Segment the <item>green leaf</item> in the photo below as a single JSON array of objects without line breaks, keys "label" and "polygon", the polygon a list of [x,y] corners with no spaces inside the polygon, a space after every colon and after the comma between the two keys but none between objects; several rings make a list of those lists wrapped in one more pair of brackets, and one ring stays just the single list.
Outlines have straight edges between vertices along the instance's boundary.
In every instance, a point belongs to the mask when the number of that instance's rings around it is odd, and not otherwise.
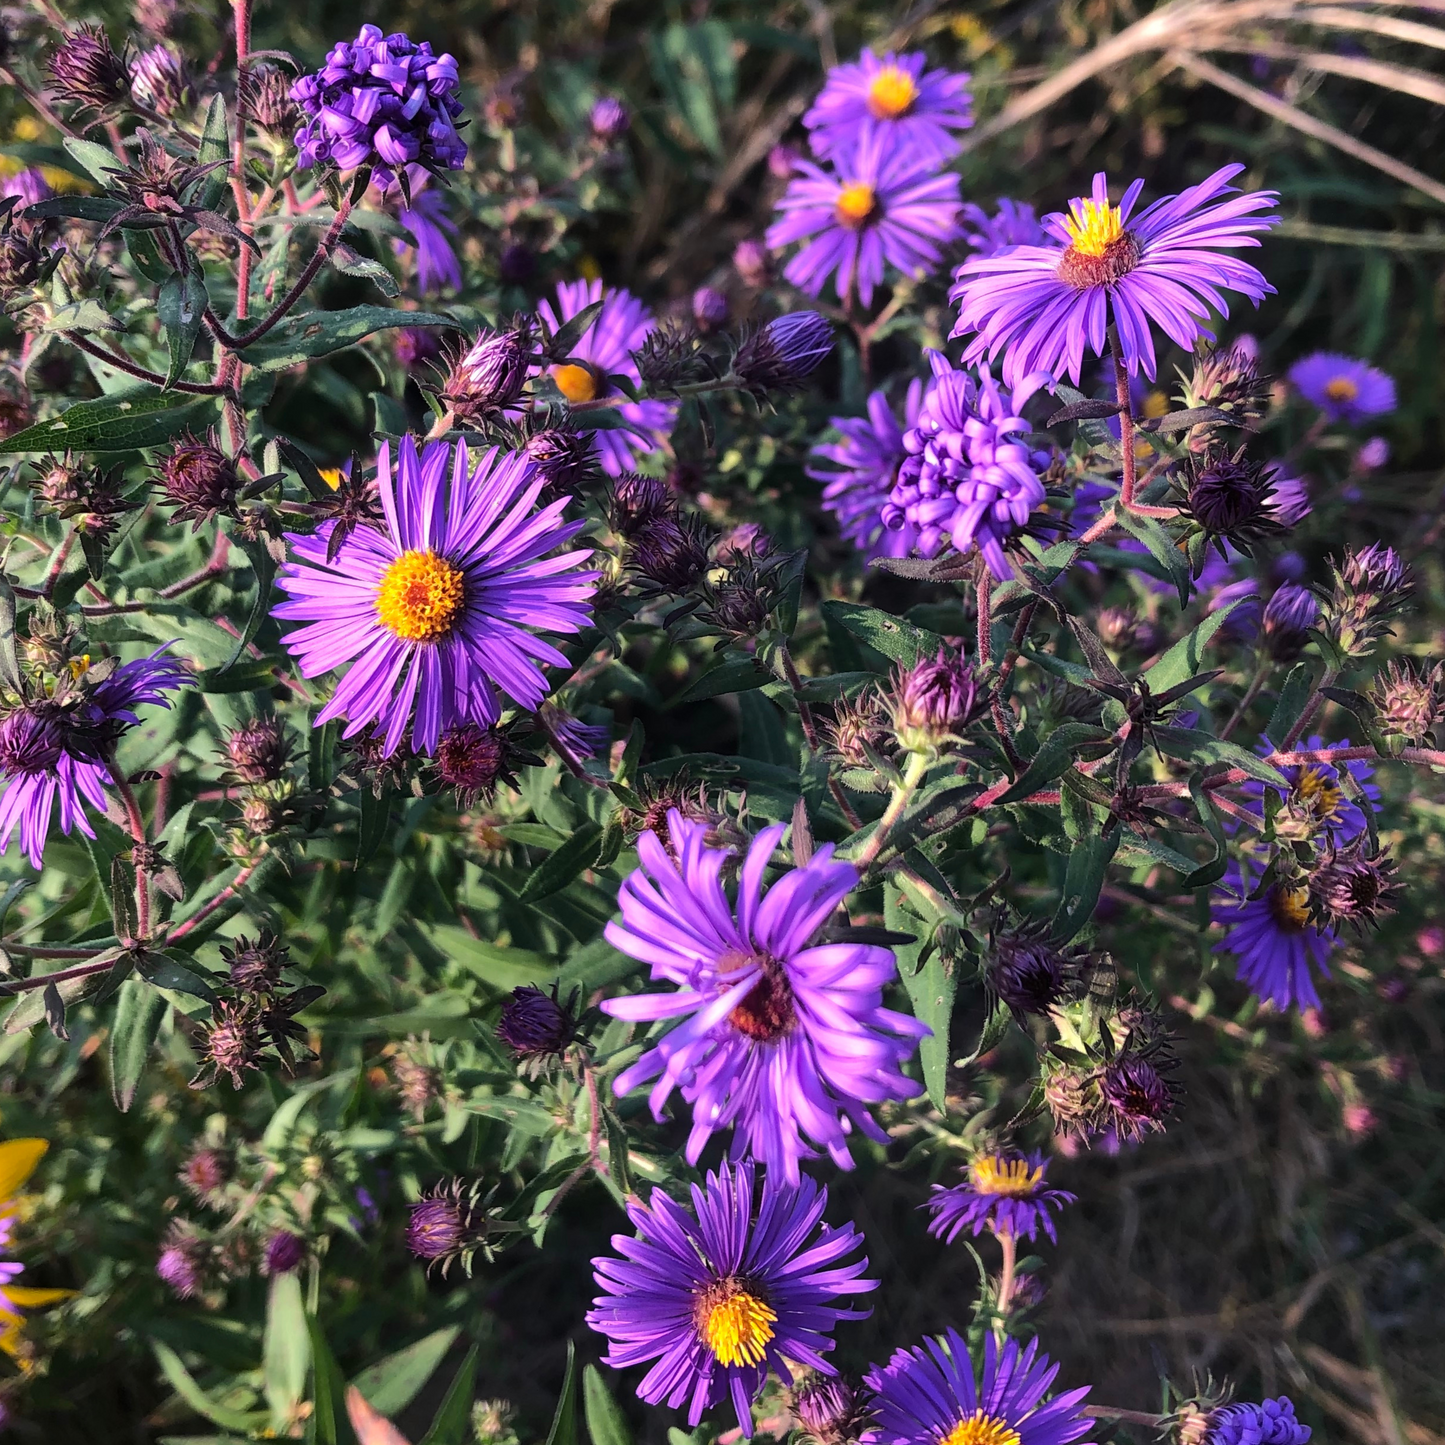
[{"label": "green leaf", "polygon": [[1208,862],[1195,869],[1183,879],[1184,888],[1196,889],[1211,886],[1222,878],[1227,870],[1228,862],[1227,843],[1221,822],[1215,810],[1201,775],[1196,774],[1189,779],[1190,792],[1198,817],[1212,836],[1215,844],[1215,856]]},{"label": "green leaf", "polygon": [[240,658],[257,634],[269,614],[276,564],[266,543],[260,540],[242,540],[240,545],[250,560],[256,577],[256,592],[245,624],[237,636],[231,654],[218,670],[223,676]]},{"label": "green leaf", "polygon": [[456,323],[448,317],[435,313],[399,310],[375,305],[362,305],[337,311],[312,311],[285,320],[263,340],[247,348],[243,354],[247,364],[261,372],[285,370],[306,360],[330,354],[354,345],[380,330],[401,327],[454,327]]},{"label": "green leaf", "polygon": [[529,877],[518,895],[519,902],[530,902],[545,898],[562,890],[595,861],[603,829],[592,821],[584,821],[567,841],[554,851]]},{"label": "green leaf", "polygon": [[419,1445],[463,1445],[469,1424],[476,1366],[479,1351],[475,1344],[467,1353],[428,1431]]},{"label": "green leaf", "polygon": [[1277,770],[1251,751],[1199,729],[1169,726],[1156,726],[1151,731],[1161,751],[1169,756],[1183,758],[1195,763],[1208,764],[1224,763],[1233,768],[1238,768],[1264,782],[1284,786],[1285,780]]},{"label": "green leaf", "polygon": [[720,113],[732,107],[736,83],[736,63],[733,56],[731,31],[722,21],[708,20],[692,26],[672,24],[659,35],[650,32],[647,42],[654,76],[675,111],[681,116],[696,139],[714,156],[722,158],[724,146]]},{"label": "green leaf", "polygon": [[346,244],[338,244],[332,252],[331,263],[337,270],[346,275],[371,280],[388,299],[398,296],[400,289],[396,278],[386,266],[377,260],[363,255]]},{"label": "green leaf", "polygon": [[667,701],[665,708],[669,710],[688,704],[719,696],[740,693],[761,687],[773,680],[770,674],[750,658],[725,662],[704,672]]},{"label": "green leaf", "polygon": [[280,1434],[286,1434],[297,1417],[297,1408],[303,1399],[311,1357],[310,1333],[298,1274],[290,1272],[271,1277],[264,1333],[263,1360],[263,1391],[271,1412],[271,1425]]},{"label": "green leaf", "polygon": [[22,691],[22,680],[19,667],[15,625],[17,604],[13,588],[7,577],[0,575],[0,678],[5,684],[18,693]]},{"label": "green leaf", "polygon": [[1268,738],[1277,742],[1285,737],[1302,712],[1314,690],[1314,668],[1307,660],[1296,664],[1288,674],[1265,732]]},{"label": "green leaf", "polygon": [[120,984],[110,1038],[110,1055],[112,1094],[118,1108],[124,1113],[133,1101],[145,1063],[168,1007],[165,999],[155,988],[141,979],[130,977]]},{"label": "green leaf", "polygon": [[552,1112],[539,1103],[519,1096],[483,1096],[468,1101],[466,1107],[470,1112],[499,1120],[524,1133],[538,1137],[550,1135],[555,1131],[557,1122]]},{"label": "green leaf", "polygon": [[1172,646],[1143,674],[1152,692],[1157,694],[1186,680],[1202,671],[1201,663],[1205,647],[1242,603],[1242,598],[1208,615],[1188,634]]},{"label": "green leaf", "polygon": [[823,602],[823,613],[889,659],[911,666],[923,656],[935,656],[944,645],[942,637],[878,609],[836,600]]},{"label": "green leaf", "polygon": [[594,1445],[631,1445],[631,1434],[624,1416],[610,1393],[600,1372],[595,1365],[587,1364],[583,1376],[583,1392],[585,1416],[588,1432]]},{"label": "green leaf", "polygon": [[606,1136],[608,1170],[613,1183],[623,1196],[630,1194],[633,1188],[629,1160],[629,1142],[625,1127],[612,1111],[604,1107],[603,1113]]},{"label": "green leaf", "polygon": [[344,1408],[344,1381],[333,1353],[316,1319],[308,1313],[307,1322],[313,1360],[313,1408],[310,1427],[315,1445],[340,1445],[343,1440],[349,1445],[354,1436],[347,1426]]},{"label": "green leaf", "polygon": [[1062,776],[1077,759],[1078,750],[1086,744],[1106,742],[1111,736],[1106,728],[1075,722],[1059,724],[1045,739],[1038,752],[1015,782],[996,800],[1000,804],[1010,803],[1026,797]]},{"label": "green leaf", "polygon": [[53,197],[27,207],[27,220],[60,218],[104,222],[109,220],[122,208],[120,202],[104,196],[86,196],[65,194]]},{"label": "green leaf", "polygon": [[[932,1030],[931,1035],[920,1042],[920,1063],[930,1100],[941,1113],[947,1114],[946,1077],[950,1054],[949,1043],[953,1008],[957,984],[956,971],[945,963],[941,951],[935,947],[920,968],[917,962],[924,945],[920,938],[912,944],[896,946],[900,976],[909,995],[915,1016]],[[885,928],[918,935],[926,931],[926,925],[920,926],[914,914],[904,908],[898,884],[890,879],[885,890]]]},{"label": "green leaf", "polygon": [[574,1341],[567,1340],[567,1361],[564,1380],[545,1445],[577,1445],[576,1412],[576,1351]]},{"label": "green leaf", "polygon": [[184,430],[202,431],[217,409],[213,398],[180,398],[148,386],[130,388],[98,399],[77,403],[55,418],[38,423],[0,441],[0,454],[35,454],[67,449],[77,452],[123,452],[158,446]]},{"label": "green leaf", "polygon": [[153,1337],[149,1341],[166,1380],[185,1403],[198,1413],[222,1428],[241,1431],[248,1438],[265,1420],[264,1414],[233,1409],[219,1404],[212,1400],[194,1379],[173,1349],[162,1341]]},{"label": "green leaf", "polygon": [[1190,570],[1188,558],[1175,543],[1174,539],[1158,521],[1124,508],[1118,508],[1115,514],[1117,523],[1144,544],[1148,552],[1165,570],[1177,591],[1181,608],[1188,605],[1190,594]]},{"label": "green leaf", "polygon": [[114,184],[117,172],[125,166],[107,146],[75,137],[66,137],[63,141],[64,149],[80,166],[83,172],[104,189]]},{"label": "green leaf", "polygon": [[169,362],[164,392],[183,376],[191,358],[195,343],[202,329],[209,298],[204,276],[198,263],[192,260],[191,269],[184,275],[171,275],[160,287],[156,303],[156,314],[164,329],[169,350]]},{"label": "green leaf", "polygon": [[53,333],[65,331],[76,331],[85,333],[104,332],[124,332],[124,323],[111,315],[99,301],[93,298],[87,298],[70,302],[56,308],[40,328],[42,333]]},{"label": "green leaf", "polygon": [[[212,98],[208,108],[197,156],[198,164],[205,165],[226,160],[231,152],[224,98],[218,94]],[[224,166],[219,166],[207,175],[200,197],[200,208],[213,211],[220,201],[227,187],[227,175]]]},{"label": "green leaf", "polygon": [[1092,917],[1107,870],[1120,841],[1120,831],[1116,829],[1109,834],[1091,836],[1075,844],[1069,854],[1063,891],[1053,922],[1054,937],[1059,944],[1068,943]]},{"label": "green leaf", "polygon": [[1000,1002],[995,1004],[985,1021],[978,1043],[969,1056],[959,1062],[959,1066],[965,1066],[974,1062],[992,1049],[1000,1042],[1007,1032],[1013,1016],[1007,1005]]},{"label": "green leaf", "polygon": [[446,1356],[460,1331],[459,1326],[450,1326],[434,1332],[411,1345],[388,1356],[360,1372],[351,1381],[377,1412],[387,1416],[396,1416],[416,1397]]},{"label": "green leaf", "polygon": [[196,997],[214,1005],[217,1001],[217,996],[209,982],[184,964],[166,954],[147,953],[137,961],[137,970],[155,987]]}]

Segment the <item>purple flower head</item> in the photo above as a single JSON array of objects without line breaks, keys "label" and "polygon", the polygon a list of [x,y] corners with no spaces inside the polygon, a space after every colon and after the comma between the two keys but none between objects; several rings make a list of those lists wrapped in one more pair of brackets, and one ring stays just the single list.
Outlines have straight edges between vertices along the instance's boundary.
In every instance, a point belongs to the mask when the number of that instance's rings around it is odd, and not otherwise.
[{"label": "purple flower head", "polygon": [[1264,466],[1262,477],[1274,489],[1266,504],[1268,512],[1280,526],[1288,528],[1295,526],[1311,513],[1312,509],[1306,483],[1302,478],[1285,471],[1277,462]]},{"label": "purple flower head", "polygon": [[745,238],[738,243],[733,254],[733,264],[744,283],[754,289],[759,289],[767,284],[771,276],[771,255],[763,242],[753,238]]},{"label": "purple flower head", "polygon": [[773,391],[796,389],[831,353],[835,345],[833,325],[817,312],[805,310],[785,314],[746,336],[734,356],[732,370],[740,385],[759,396],[764,396]]},{"label": "purple flower head", "polygon": [[516,988],[502,1008],[496,1027],[497,1035],[520,1063],[528,1065],[554,1063],[577,1037],[577,1021],[570,1008],[559,1001],[557,985],[546,993],[533,984]]},{"label": "purple flower head", "polygon": [[1125,1051],[1120,1053],[1105,1067],[1099,1080],[1099,1090],[1103,1108],[1100,1122],[1113,1130],[1119,1139],[1138,1140],[1148,1133],[1163,1131],[1166,1119],[1174,1107],[1175,1093],[1155,1060],[1143,1052]]},{"label": "purple flower head", "polygon": [[1051,1213],[1076,1200],[1073,1194],[1046,1186],[1045,1177],[1049,1162],[1040,1155],[1001,1151],[978,1156],[963,1171],[963,1182],[950,1188],[935,1185],[925,1207],[934,1214],[928,1231],[950,1244],[966,1228],[976,1237],[987,1227],[996,1235],[1033,1239],[1041,1228],[1051,1240],[1057,1240]]},{"label": "purple flower head", "polygon": [[901,528],[884,527],[881,513],[896,482],[899,467],[905,459],[904,429],[916,426],[924,395],[924,382],[914,378],[905,396],[903,421],[901,426],[881,389],[868,397],[866,417],[832,417],[829,423],[841,434],[838,441],[814,445],[806,475],[823,483],[822,507],[834,514],[844,537],[863,554],[865,560],[878,556],[903,557],[910,555],[917,540],[917,529],[905,521]]},{"label": "purple flower head", "polygon": [[1360,360],[1336,353],[1318,352],[1305,357],[1290,368],[1288,379],[1304,399],[1321,410],[1330,422],[1356,425],[1369,418],[1393,412],[1397,404],[1395,383],[1390,376]]},{"label": "purple flower head", "polygon": [[589,116],[589,125],[594,137],[605,143],[611,143],[621,138],[630,129],[631,117],[626,106],[614,97],[601,97],[593,104]]},{"label": "purple flower head", "polygon": [[1293,1404],[1287,1396],[1274,1399],[1267,1399],[1259,1404],[1249,1403],[1229,1404],[1208,1413],[1203,1445],[1308,1445],[1313,1431],[1295,1418]]},{"label": "purple flower head", "polygon": [[1211,903],[1211,919],[1225,930],[1224,937],[1214,945],[1214,952],[1227,952],[1235,956],[1237,976],[1259,997],[1281,1010],[1319,1008],[1321,1003],[1312,978],[1312,967],[1329,977],[1327,961],[1336,941],[1333,935],[1310,925],[1308,888],[1277,881],[1261,899],[1250,901],[1239,863],[1231,861],[1223,881],[1224,887]]},{"label": "purple flower head", "polygon": [[853,1167],[846,1136],[855,1128],[879,1142],[884,1138],[867,1105],[912,1097],[918,1089],[900,1070],[927,1026],[882,1007],[882,991],[897,975],[892,951],[871,944],[815,944],[816,936],[859,879],[854,865],[833,860],[833,845],[822,845],[805,866],[789,871],[764,894],[763,876],[786,825],[772,825],[754,839],[741,866],[735,903],[724,895],[720,876],[732,850],[707,847],[708,828],[674,810],[668,814],[672,857],[654,832],[637,840],[641,867],[624,880],[619,897],[622,921],[608,923],[605,936],[620,951],[651,966],[652,978],[678,984],[676,992],[618,997],[602,1004],[605,1013],[635,1021],[690,1017],[663,1037],[615,1081],[619,1096],[652,1079],[650,1104],[657,1119],[674,1087],[694,1106],[686,1158],[694,1164],[713,1132],[734,1128],[733,1156],[749,1153],[796,1183],[800,1157],[816,1157],[808,1142],[825,1148],[839,1168]]},{"label": "purple flower head", "polygon": [[960,212],[963,240],[979,259],[993,258],[1017,245],[1041,246],[1048,242],[1048,234],[1040,222],[1032,205],[1004,197],[999,199],[997,215],[991,217],[977,203],[965,203]]},{"label": "purple flower head", "polygon": [[1032,1339],[1023,1350],[1013,1338],[999,1346],[991,1333],[985,1335],[983,1367],[978,1380],[965,1340],[951,1328],[943,1338],[927,1339],[921,1347],[896,1350],[885,1367],[873,1366],[864,1383],[876,1393],[876,1425],[864,1434],[865,1445],[1015,1445],[1066,1445],[1089,1433],[1090,1423],[1078,1410],[1089,1392],[1088,1386],[1046,1398],[1059,1369]]},{"label": "purple flower head", "polygon": [[875,1290],[878,1281],[862,1278],[867,1258],[851,1258],[864,1242],[852,1224],[837,1228],[821,1223],[828,1191],[805,1177],[792,1187],[779,1185],[769,1172],[759,1189],[751,1163],[723,1165],[692,1190],[690,1211],[655,1187],[647,1204],[632,1199],[626,1209],[637,1235],[613,1235],[612,1244],[620,1257],[602,1256],[592,1261],[600,1293],[586,1322],[610,1342],[604,1362],[617,1370],[656,1360],[637,1389],[641,1400],[678,1409],[686,1401],[689,1425],[697,1426],[705,1410],[730,1400],[744,1436],[752,1433],[751,1403],[760,1395],[770,1369],[789,1383],[800,1366],[833,1376],[831,1330],[841,1320],[867,1317],[838,1301]]},{"label": "purple flower head", "polygon": [[25,208],[49,198],[55,193],[40,170],[31,167],[22,169],[13,175],[0,179],[0,197],[15,197],[18,203],[11,214],[17,219],[23,219]]},{"label": "purple flower head", "polygon": [[206,1245],[197,1235],[193,1227],[181,1220],[172,1220],[167,1229],[156,1266],[156,1274],[179,1298],[188,1299],[197,1296],[204,1288],[204,1270],[207,1253]]},{"label": "purple flower head", "polygon": [[371,164],[374,182],[385,191],[403,168],[415,164],[434,172],[462,169],[467,151],[454,123],[461,110],[457,61],[449,54],[435,56],[429,42],[414,43],[403,32],[385,36],[377,26],[364,24],[355,41],[336,43],[320,71],[299,78],[289,92],[307,118],[296,136],[299,168],[329,163],[343,172]]},{"label": "purple flower head", "polygon": [[913,427],[904,435],[906,458],[882,516],[886,528],[914,527],[918,531],[917,551],[932,557],[950,545],[961,554],[977,549],[996,578],[1004,580],[1014,575],[1002,549],[1023,528],[1046,495],[1039,472],[1046,459],[1015,438],[1031,426],[1019,413],[1027,400],[1051,379],[1042,371],[1023,378],[1007,399],[986,367],[978,373],[956,369],[938,352],[929,353],[934,379]]},{"label": "purple flower head", "polygon": [[611,742],[611,728],[604,725],[589,725],[549,701],[539,711],[538,718],[554,749],[574,772],[580,772],[585,761],[604,754]]},{"label": "purple flower head", "polygon": [[86,837],[96,836],[83,811],[85,802],[98,811],[106,810],[105,787],[115,785],[105,754],[128,727],[140,721],[135,709],[142,705],[170,706],[165,694],[193,680],[179,663],[162,656],[162,647],[147,657],[121,665],[107,678],[66,705],[50,700],[27,704],[9,714],[0,725],[0,776],[5,780],[0,797],[0,853],[4,852],[18,827],[21,848],[35,869],[40,868],[54,803],[58,801],[60,830],[67,835],[76,830]]},{"label": "purple flower head", "polygon": [[711,332],[727,324],[730,312],[728,298],[724,293],[711,286],[702,286],[695,291],[692,298],[692,317],[701,331]]},{"label": "purple flower head", "polygon": [[263,1270],[268,1277],[292,1272],[296,1270],[306,1258],[306,1243],[303,1238],[288,1230],[277,1230],[271,1234],[266,1243]]},{"label": "purple flower head", "polygon": [[835,1377],[813,1379],[797,1392],[792,1402],[793,1413],[806,1437],[816,1445],[854,1445],[871,1418],[871,1403],[848,1381]]},{"label": "purple flower head", "polygon": [[1319,601],[1311,589],[1292,583],[1285,583],[1271,596],[1263,611],[1263,631],[1271,652],[1277,657],[1288,658],[1296,655],[1305,642],[1308,632],[1318,621],[1320,613]]},{"label": "purple flower head", "polygon": [[835,170],[824,170],[812,162],[798,161],[794,178],[777,204],[779,216],[765,233],[768,245],[776,252],[799,240],[806,243],[784,268],[785,278],[811,295],[819,295],[831,276],[840,300],[856,294],[866,307],[889,265],[909,276],[925,276],[939,262],[942,246],[957,236],[959,176],[938,167],[908,147],[883,147],[872,137],[835,158]]},{"label": "purple flower head", "polygon": [[986,698],[972,670],[963,655],[951,655],[941,645],[936,657],[922,656],[911,666],[898,665],[892,676],[889,709],[894,734],[898,744],[909,752],[935,757],[940,745],[956,737],[979,712]]},{"label": "purple flower head", "polygon": [[822,91],[803,119],[815,155],[837,161],[867,144],[879,144],[886,152],[907,152],[933,167],[952,158],[960,148],[954,133],[973,124],[967,74],[926,69],[926,56],[920,52],[901,55],[890,53],[880,58],[865,49],[855,63],[838,65],[829,71]]},{"label": "purple flower head", "polygon": [[[630,353],[639,348],[657,325],[650,310],[627,290],[605,288],[600,280],[559,283],[555,307],[545,298],[536,309],[553,333],[593,302],[605,300],[604,308],[573,348],[574,364],[552,366],[550,375],[569,402],[587,402],[609,395],[608,375],[616,373],[640,385],[641,377]],[[627,428],[591,432],[600,463],[608,475],[617,476],[634,466],[637,453],[654,450],[657,436],[670,432],[677,412],[676,404],[647,399],[636,403],[623,401],[616,407]],[[578,419],[586,427],[585,412]]]},{"label": "purple flower head", "polygon": [[194,91],[185,61],[170,45],[161,44],[137,54],[131,65],[131,85],[134,98],[163,117],[171,118],[194,103]]},{"label": "purple flower head", "polygon": [[[1373,768],[1368,759],[1350,759],[1339,765],[1317,757],[1308,762],[1279,768],[1286,781],[1284,788],[1253,780],[1242,787],[1247,797],[1245,806],[1262,820],[1264,787],[1271,786],[1283,799],[1275,818],[1275,833],[1290,842],[1311,843],[1323,841],[1342,843],[1354,840],[1367,830],[1367,821],[1356,795],[1361,794],[1372,809],[1378,808],[1380,789],[1372,782]],[[1327,745],[1317,734],[1298,745],[1301,751],[1326,754],[1350,747],[1348,738]],[[1266,757],[1269,747],[1261,742],[1256,751]]]},{"label": "purple flower head", "polygon": [[1389,444],[1383,437],[1375,436],[1368,439],[1360,446],[1355,459],[1357,467],[1363,471],[1372,471],[1381,469],[1388,463],[1391,453]]},{"label": "purple flower head", "polygon": [[951,297],[961,307],[953,336],[976,334],[964,354],[965,363],[1004,355],[1004,378],[1011,383],[1039,369],[1080,382],[1085,347],[1103,356],[1110,324],[1116,325],[1128,373],[1156,376],[1152,323],[1186,351],[1201,337],[1213,338],[1204,325],[1212,309],[1227,317],[1226,289],[1241,292],[1256,304],[1274,290],[1254,266],[1223,252],[1260,245],[1255,234],[1277,223],[1278,216],[1254,216],[1278,200],[1272,190],[1234,195],[1227,183],[1245,168],[1231,164],[1176,196],[1167,196],[1134,215],[1143,180],[1132,182],[1118,206],[1110,205],[1104,172],[1095,175],[1092,196],[1071,200],[1069,214],[1051,213],[1042,222],[1053,244],[1017,246],[994,257],[974,257],[959,267]]},{"label": "purple flower head", "polygon": [[462,282],[460,263],[449,237],[455,237],[459,229],[450,217],[445,196],[442,191],[426,187],[426,172],[412,166],[411,190],[412,206],[401,209],[398,215],[399,223],[411,232],[417,243],[414,249],[403,239],[393,239],[393,249],[398,255],[414,254],[416,282],[421,292],[436,292],[445,288],[460,289]]},{"label": "purple flower head", "polygon": [[401,440],[394,468],[389,441],[379,450],[377,474],[385,528],[357,527],[328,562],[329,522],[312,535],[287,534],[294,560],[281,567],[277,582],[291,598],[273,609],[273,616],[302,623],[284,639],[306,678],[351,664],[316,721],[345,716],[349,738],[378,722],[387,757],[401,745],[411,721],[411,750],[430,754],[446,729],[467,722],[490,728],[500,717],[499,688],[523,708],[536,709],[550,689],[537,663],[564,664],[563,653],[528,629],[571,634],[586,626],[597,573],[575,569],[590,554],[587,548],[559,552],[583,526],[562,521],[565,497],[532,512],[546,479],[521,455],[488,449],[472,470],[466,444],[428,443],[420,451],[410,435]]}]

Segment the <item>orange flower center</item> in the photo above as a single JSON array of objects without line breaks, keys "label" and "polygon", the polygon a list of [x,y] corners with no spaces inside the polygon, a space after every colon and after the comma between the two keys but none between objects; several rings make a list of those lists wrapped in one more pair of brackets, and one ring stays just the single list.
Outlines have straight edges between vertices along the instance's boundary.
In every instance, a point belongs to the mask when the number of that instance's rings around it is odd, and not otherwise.
[{"label": "orange flower center", "polygon": [[1355,381],[1347,377],[1334,377],[1325,385],[1325,394],[1332,401],[1338,403],[1349,403],[1355,401],[1359,394],[1359,388]]},{"label": "orange flower center", "polygon": [[896,65],[888,65],[879,71],[868,85],[867,104],[872,115],[878,119],[892,119],[907,114],[919,96],[917,84],[909,73]]},{"label": "orange flower center", "polygon": [[384,571],[376,598],[376,610],[380,622],[402,640],[429,643],[438,641],[449,632],[464,603],[464,576],[460,570],[431,550],[411,550],[402,554]]},{"label": "orange flower center", "polygon": [[862,227],[874,214],[877,205],[875,189],[866,182],[856,181],[842,185],[835,203],[836,219],[845,227],[856,230]]},{"label": "orange flower center", "polygon": [[568,401],[574,403],[588,402],[597,398],[600,389],[598,376],[589,366],[573,363],[555,365],[550,368],[550,374],[555,385]]},{"label": "orange flower center", "polygon": [[736,1279],[725,1279],[711,1286],[699,1297],[696,1308],[696,1323],[703,1340],[721,1365],[728,1366],[755,1366],[765,1359],[766,1346],[773,1338],[777,1314],[770,1306]]}]

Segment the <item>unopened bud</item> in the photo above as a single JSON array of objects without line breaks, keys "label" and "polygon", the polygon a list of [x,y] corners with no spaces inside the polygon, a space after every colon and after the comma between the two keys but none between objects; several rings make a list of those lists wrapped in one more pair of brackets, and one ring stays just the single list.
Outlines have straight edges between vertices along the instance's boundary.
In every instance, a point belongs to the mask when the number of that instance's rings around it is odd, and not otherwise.
[{"label": "unopened bud", "polygon": [[960,656],[953,656],[941,648],[936,658],[924,658],[911,667],[896,670],[893,679],[893,694],[890,707],[895,735],[900,746],[910,753],[927,754],[936,752],[943,743],[955,738],[981,710],[983,699],[971,666]]},{"label": "unopened bud", "polygon": [[1377,725],[1387,747],[1393,751],[1405,745],[1419,746],[1426,742],[1445,717],[1445,664],[1437,663],[1427,672],[1418,670],[1412,661],[1393,661],[1376,678],[1368,696],[1375,709]]},{"label": "unopened bud", "polygon": [[770,392],[796,389],[832,352],[834,345],[833,327],[824,317],[813,311],[799,311],[780,317],[743,339],[733,360],[733,372],[740,386],[762,397]]},{"label": "unopened bud", "polygon": [[728,300],[724,293],[711,286],[702,286],[693,293],[692,308],[694,321],[702,332],[709,333],[727,324],[730,310]]},{"label": "unopened bud", "polygon": [[53,88],[60,98],[81,107],[102,111],[126,99],[130,92],[129,70],[121,56],[116,53],[105,30],[98,25],[85,24],[67,34],[47,60],[46,66]]},{"label": "unopened bud", "polygon": [[748,238],[740,241],[733,253],[733,264],[744,284],[753,289],[763,289],[771,279],[772,269],[771,253],[763,242],[756,239]]},{"label": "unopened bud", "polygon": [[630,128],[631,118],[627,107],[614,97],[601,97],[593,104],[589,117],[590,129],[596,138],[605,143],[611,143],[621,138]]},{"label": "unopened bud", "polygon": [[473,421],[510,407],[520,399],[528,378],[532,337],[525,326],[506,332],[484,331],[454,359],[440,396],[458,420]]},{"label": "unopened bud", "polygon": [[171,516],[173,522],[193,520],[193,531],[222,513],[234,516],[236,498],[242,484],[233,464],[219,447],[213,436],[200,440],[191,435],[174,444],[160,462],[158,480],[167,500],[178,506]]},{"label": "unopened bud", "polygon": [[247,722],[227,735],[225,745],[226,757],[232,772],[244,783],[257,784],[275,781],[281,777],[289,758],[289,746],[284,726],[278,718],[262,717]]},{"label": "unopened bud", "polygon": [[164,118],[171,118],[194,105],[195,93],[187,68],[182,58],[167,45],[162,44],[138,54],[131,68],[131,87],[135,99]]}]

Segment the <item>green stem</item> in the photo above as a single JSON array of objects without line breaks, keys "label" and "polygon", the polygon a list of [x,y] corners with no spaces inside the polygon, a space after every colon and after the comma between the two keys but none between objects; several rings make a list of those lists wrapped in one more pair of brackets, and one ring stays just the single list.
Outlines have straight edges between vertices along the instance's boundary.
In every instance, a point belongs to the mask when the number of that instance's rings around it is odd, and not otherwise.
[{"label": "green stem", "polygon": [[886,810],[855,860],[860,875],[865,875],[881,852],[893,827],[895,826],[915,794],[928,769],[928,759],[922,754],[912,753],[909,757],[901,784],[895,785]]}]

